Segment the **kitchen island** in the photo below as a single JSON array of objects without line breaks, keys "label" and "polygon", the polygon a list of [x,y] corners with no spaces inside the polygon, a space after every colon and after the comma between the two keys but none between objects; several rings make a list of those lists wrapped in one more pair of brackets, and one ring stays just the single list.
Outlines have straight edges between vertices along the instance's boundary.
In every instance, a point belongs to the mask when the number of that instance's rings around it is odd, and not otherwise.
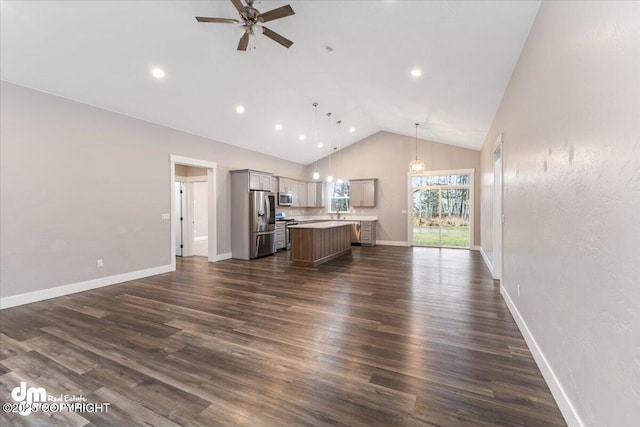
[{"label": "kitchen island", "polygon": [[325,221],[306,224],[293,225],[289,227],[291,235],[291,260],[296,264],[306,266],[316,266],[337,257],[351,252],[351,228],[354,222],[350,221]]}]

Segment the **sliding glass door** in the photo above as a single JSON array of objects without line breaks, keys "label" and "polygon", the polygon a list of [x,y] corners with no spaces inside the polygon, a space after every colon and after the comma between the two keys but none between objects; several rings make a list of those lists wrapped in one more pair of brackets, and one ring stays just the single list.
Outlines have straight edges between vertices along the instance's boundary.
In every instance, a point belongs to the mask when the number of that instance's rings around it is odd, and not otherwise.
[{"label": "sliding glass door", "polygon": [[467,248],[471,247],[471,214],[472,210],[471,199],[471,174],[453,174],[451,175],[425,175],[411,177],[411,184],[412,204],[411,208],[412,244],[416,246],[427,246]]}]

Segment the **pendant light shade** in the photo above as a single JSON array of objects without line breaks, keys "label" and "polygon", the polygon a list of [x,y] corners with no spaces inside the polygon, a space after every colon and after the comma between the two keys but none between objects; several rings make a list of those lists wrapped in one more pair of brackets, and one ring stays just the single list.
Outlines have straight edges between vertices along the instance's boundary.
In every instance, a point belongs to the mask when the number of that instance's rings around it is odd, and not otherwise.
[{"label": "pendant light shade", "polygon": [[415,123],[415,152],[416,152],[415,156],[415,160],[411,161],[409,165],[409,172],[412,174],[419,174],[425,171],[425,163],[421,160],[418,159],[418,139],[417,135],[419,123]]}]

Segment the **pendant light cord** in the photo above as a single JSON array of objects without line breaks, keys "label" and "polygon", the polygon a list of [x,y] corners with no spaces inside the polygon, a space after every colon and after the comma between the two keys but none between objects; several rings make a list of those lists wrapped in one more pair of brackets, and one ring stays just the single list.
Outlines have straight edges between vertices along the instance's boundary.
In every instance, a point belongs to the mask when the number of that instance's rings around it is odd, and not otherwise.
[{"label": "pendant light cord", "polygon": [[418,149],[418,135],[417,137],[419,123],[415,123],[416,128],[415,131],[415,160],[418,161],[418,157],[417,153]]},{"label": "pendant light cord", "polygon": [[[317,121],[317,112],[318,102],[313,102],[313,106],[315,110],[315,122],[314,127],[315,125],[314,134],[314,138],[316,146],[317,146],[318,142],[318,138]],[[318,159],[316,154],[315,170],[316,174],[318,171]]]},{"label": "pendant light cord", "polygon": [[[326,114],[328,118],[329,142],[330,148],[332,148],[331,145],[331,112],[329,112]],[[332,168],[332,160],[333,150],[330,154],[329,159],[329,175],[332,179],[333,181]]]}]

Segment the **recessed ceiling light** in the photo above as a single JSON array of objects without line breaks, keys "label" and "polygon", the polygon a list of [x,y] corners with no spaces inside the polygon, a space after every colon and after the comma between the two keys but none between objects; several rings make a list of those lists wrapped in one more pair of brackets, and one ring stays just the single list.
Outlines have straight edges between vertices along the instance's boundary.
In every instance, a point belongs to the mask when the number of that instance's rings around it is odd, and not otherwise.
[{"label": "recessed ceiling light", "polygon": [[356,132],[354,131],[356,130],[355,127],[351,127],[349,130],[350,133]]},{"label": "recessed ceiling light", "polygon": [[161,79],[165,77],[165,73],[163,69],[159,68],[155,68],[151,70],[153,76],[158,79]]},{"label": "recessed ceiling light", "polygon": [[301,141],[304,141],[306,138],[307,137],[303,134],[302,133],[299,137],[300,142]]},{"label": "recessed ceiling light", "polygon": [[238,105],[236,108],[236,112],[239,114],[244,113],[245,111],[245,107],[241,105]]},{"label": "recessed ceiling light", "polygon": [[277,131],[281,131],[283,129],[283,125],[279,123],[275,125],[275,130]]},{"label": "recessed ceiling light", "polygon": [[323,147],[323,143],[318,143],[317,146],[318,148],[322,148]]},{"label": "recessed ceiling light", "polygon": [[422,71],[418,68],[414,68],[416,69],[412,69],[410,73],[413,77],[420,77],[422,75]]}]

